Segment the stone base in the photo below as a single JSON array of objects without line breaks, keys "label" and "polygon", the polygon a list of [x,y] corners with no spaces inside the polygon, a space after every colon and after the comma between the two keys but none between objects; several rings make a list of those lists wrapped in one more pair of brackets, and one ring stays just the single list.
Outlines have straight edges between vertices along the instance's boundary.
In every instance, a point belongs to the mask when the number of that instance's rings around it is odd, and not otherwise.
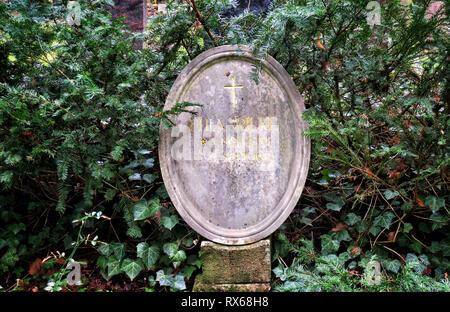
[{"label": "stone base", "polygon": [[270,291],[270,283],[260,283],[238,284],[215,284],[203,283],[202,280],[197,278],[194,285],[193,290],[195,292],[266,292]]},{"label": "stone base", "polygon": [[196,278],[193,291],[232,291],[261,292],[270,290],[271,266],[270,257],[271,259],[270,239],[266,239],[252,244],[239,246],[228,246],[215,243],[208,241],[203,241],[201,245],[200,257],[202,261],[202,269],[203,273]]}]

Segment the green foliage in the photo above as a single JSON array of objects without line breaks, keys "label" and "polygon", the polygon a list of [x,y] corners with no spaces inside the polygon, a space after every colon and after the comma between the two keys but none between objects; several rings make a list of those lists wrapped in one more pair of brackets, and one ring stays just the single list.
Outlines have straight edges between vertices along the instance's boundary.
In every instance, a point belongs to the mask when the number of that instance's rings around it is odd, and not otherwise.
[{"label": "green foliage", "polygon": [[161,286],[169,286],[171,290],[182,290],[186,289],[186,287],[184,279],[182,275],[176,275],[169,273],[166,274],[163,270],[159,270],[156,275],[156,281],[158,281]]},{"label": "green foliage", "polygon": [[[0,267],[2,279],[24,274],[29,260],[49,248],[73,250],[72,242],[78,241],[76,220],[94,211],[110,217],[94,224],[100,239],[97,263],[104,277],[110,279],[119,274],[136,280],[140,274],[148,274],[152,283],[175,290],[186,289],[185,281],[201,266],[194,256],[197,238],[176,214],[162,183],[157,163],[158,125],[171,126],[170,117],[189,110],[195,103],[179,103],[170,111],[161,112],[170,86],[189,61],[211,47],[226,44],[244,44],[252,47],[256,55],[262,58],[269,54],[278,60],[288,72],[304,97],[307,110],[302,115],[311,127],[304,134],[312,138],[312,155],[307,187],[290,223],[284,224],[276,241],[273,259],[292,259],[294,265],[277,268],[276,275],[284,278],[284,289],[298,290],[303,283],[308,289],[351,290],[362,287],[368,290],[396,289],[401,290],[448,289],[448,284],[439,281],[450,268],[450,246],[448,198],[449,132],[448,18],[449,8],[446,2],[442,14],[427,16],[426,11],[429,1],[417,0],[410,6],[402,6],[398,0],[383,3],[381,13],[382,24],[372,29],[366,22],[366,1],[275,0],[267,15],[257,16],[248,11],[234,17],[223,17],[223,11],[235,5],[234,1],[195,1],[203,20],[187,1],[169,1],[167,14],[150,17],[146,35],[132,34],[120,20],[113,21],[104,6],[108,1],[81,1],[82,18],[80,26],[64,24],[67,1],[58,2],[15,0],[0,3]],[[393,282],[383,277],[381,286],[364,285],[365,278],[349,276],[348,269],[355,268],[363,272],[370,261],[377,261],[396,277]],[[418,254],[419,263],[427,262],[438,282],[417,273],[419,268],[412,254]],[[142,38],[146,44],[145,50],[133,49],[135,40]],[[261,66],[257,62],[251,77],[257,81]],[[94,223],[88,219],[82,228],[93,230]],[[298,237],[312,238],[302,245],[297,244]]]},{"label": "green foliage", "polygon": [[[275,1],[275,7],[266,18],[251,22],[252,32],[259,35],[240,43],[251,44],[262,58],[266,52],[275,57],[287,70],[303,95],[307,109],[303,116],[311,127],[305,134],[312,139],[312,157],[307,185],[299,205],[300,216],[286,225],[287,241],[306,236],[321,240],[316,243],[324,256],[336,254],[354,246],[365,252],[387,253],[385,262],[388,270],[400,270],[398,260],[408,253],[424,254],[428,257],[432,276],[441,279],[450,268],[448,255],[443,247],[449,239],[448,180],[449,150],[448,59],[448,3],[444,4],[440,13],[433,15],[426,14],[430,1],[415,1],[413,6],[402,6],[399,0],[381,4],[381,24],[372,29],[366,22],[366,1]],[[304,213],[311,207],[315,209],[315,214]],[[287,253],[281,246],[279,254]],[[250,14],[240,18],[250,20]]]},{"label": "green foliage", "polygon": [[145,201],[147,200],[142,200],[136,203],[133,207],[133,213],[134,219],[135,221],[139,220],[143,220],[148,218],[154,215],[158,212],[160,208],[158,199],[155,199],[150,202]]},{"label": "green foliage", "polygon": [[[413,254],[408,254],[404,266],[397,260],[392,261],[387,258],[381,258],[376,255],[357,256],[348,251],[338,254],[316,255],[311,241],[302,239],[289,247],[290,251],[296,255],[293,262],[289,267],[281,263],[272,270],[276,279],[274,283],[274,291],[289,292],[314,292],[325,291],[330,292],[385,291],[450,291],[450,282],[446,279],[436,280],[427,276],[422,275],[429,262],[425,255],[417,256]],[[385,271],[376,271],[377,263],[381,263]]]},{"label": "green foliage", "polygon": [[122,270],[126,273],[128,277],[132,280],[142,271],[143,267],[142,261],[136,260],[136,261],[126,258],[128,259],[124,259],[121,266]]},{"label": "green foliage", "polygon": [[[121,20],[111,21],[111,14],[104,8],[108,1],[80,1],[82,16],[80,26],[65,23],[67,1],[58,2],[17,0],[0,3],[0,56],[2,69],[0,76],[0,225],[0,273],[3,279],[12,274],[21,276],[38,253],[59,249],[63,240],[66,249],[71,250],[76,224],[72,223],[91,211],[101,212],[108,217],[95,225],[100,241],[98,263],[106,279],[124,273],[132,280],[145,268],[150,269],[158,260],[162,242],[176,242],[180,249],[175,256],[159,264],[165,267],[175,262],[180,268],[186,257],[181,240],[196,238],[178,218],[161,183],[161,179],[157,163],[157,145],[160,123],[171,125],[169,117],[188,110],[194,103],[178,103],[172,110],[161,112],[168,91],[182,63],[167,63],[163,73],[156,70],[171,53],[167,50],[137,50],[132,47],[140,35],[131,33]],[[138,239],[138,258],[133,260],[136,250],[126,239]],[[162,46],[167,38],[154,38],[154,45]],[[91,229],[95,224],[89,221],[84,226]],[[152,242],[150,247],[144,248],[145,241]]]},{"label": "green foliage", "polygon": [[160,251],[158,247],[156,246],[149,246],[147,243],[143,242],[137,245],[137,256],[142,259],[143,259],[144,263],[147,268],[150,268],[156,263],[160,256]]}]

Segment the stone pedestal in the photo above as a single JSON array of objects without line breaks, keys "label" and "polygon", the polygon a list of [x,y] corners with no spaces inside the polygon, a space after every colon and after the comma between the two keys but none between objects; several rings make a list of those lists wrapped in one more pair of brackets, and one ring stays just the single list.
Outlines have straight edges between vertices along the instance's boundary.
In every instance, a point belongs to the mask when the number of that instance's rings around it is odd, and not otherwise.
[{"label": "stone pedestal", "polygon": [[207,291],[235,291],[262,292],[270,290],[271,267],[271,252],[270,239],[265,239],[252,244],[239,246],[228,246],[215,243],[208,241],[202,241],[200,255],[202,262],[202,274],[196,278],[193,290],[198,292]]}]

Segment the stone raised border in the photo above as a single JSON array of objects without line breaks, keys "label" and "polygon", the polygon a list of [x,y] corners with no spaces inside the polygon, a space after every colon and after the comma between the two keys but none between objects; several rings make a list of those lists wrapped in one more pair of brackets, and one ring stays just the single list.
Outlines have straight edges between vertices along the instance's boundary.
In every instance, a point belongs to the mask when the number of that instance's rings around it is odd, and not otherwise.
[{"label": "stone raised border", "polygon": [[230,229],[217,227],[210,223],[187,198],[179,184],[176,178],[176,167],[173,159],[171,159],[170,132],[160,125],[159,157],[162,175],[166,188],[171,199],[182,218],[198,233],[208,239],[218,243],[230,245],[239,245],[252,243],[269,236],[285,221],[299,200],[307,175],[310,157],[310,141],[300,133],[307,128],[307,123],[300,118],[304,107],[303,100],[295,84],[285,70],[275,59],[268,55],[262,61],[256,58],[248,47],[233,45],[225,45],[204,52],[191,61],[188,65],[179,75],[171,89],[166,101],[164,109],[168,110],[181,101],[185,89],[199,72],[211,65],[223,60],[238,59],[254,63],[261,61],[263,69],[275,79],[286,96],[291,116],[297,126],[293,135],[298,141],[293,152],[294,157],[289,175],[288,185],[283,196],[275,207],[274,212],[258,223],[242,229]]}]

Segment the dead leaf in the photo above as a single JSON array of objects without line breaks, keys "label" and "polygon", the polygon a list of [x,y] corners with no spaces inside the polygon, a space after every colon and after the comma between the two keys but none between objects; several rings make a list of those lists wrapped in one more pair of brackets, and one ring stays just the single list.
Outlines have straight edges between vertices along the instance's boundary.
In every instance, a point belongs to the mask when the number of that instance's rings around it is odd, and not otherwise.
[{"label": "dead leaf", "polygon": [[395,169],[399,171],[402,171],[408,168],[408,167],[403,161],[401,158],[397,158],[396,161],[397,161]]},{"label": "dead leaf", "polygon": [[39,274],[41,272],[41,268],[42,260],[43,259],[37,258],[30,264],[29,274],[32,275]]},{"label": "dead leaf", "polygon": [[373,177],[374,175],[370,169],[371,168],[366,168],[365,171],[368,175],[369,177]]},{"label": "dead leaf", "polygon": [[423,201],[418,197],[416,197],[416,201],[419,206],[421,207],[425,207],[425,205]]},{"label": "dead leaf", "polygon": [[327,153],[331,154],[334,148],[334,146],[330,145],[329,145],[327,149]]},{"label": "dead leaf", "polygon": [[357,276],[362,275],[356,270],[351,270],[353,269],[349,270],[348,273],[351,275],[355,275]]},{"label": "dead leaf", "polygon": [[386,139],[387,142],[395,145],[399,145],[400,143],[400,138],[397,136],[392,136],[394,137],[390,137]]},{"label": "dead leaf", "polygon": [[432,270],[432,266],[430,265],[428,265],[426,269],[422,272],[422,275],[425,276],[425,275],[428,276],[431,274]]},{"label": "dead leaf", "polygon": [[196,29],[200,29],[202,26],[201,22],[197,20],[194,25]]},{"label": "dead leaf", "polygon": [[322,63],[321,70],[328,71],[329,69],[329,62],[328,62],[324,60],[323,62],[322,60]]},{"label": "dead leaf", "polygon": [[395,236],[395,232],[389,232],[387,236],[387,240],[390,241],[394,241]]},{"label": "dead leaf", "polygon": [[436,99],[437,102],[440,102],[440,97],[436,95],[431,96],[435,99]]},{"label": "dead leaf", "polygon": [[67,261],[63,258],[56,258],[55,261],[57,264],[65,264],[66,262]]},{"label": "dead leaf", "polygon": [[390,170],[388,173],[389,179],[398,179],[400,177],[401,173],[398,171],[394,169],[395,170]]},{"label": "dead leaf", "polygon": [[348,229],[348,226],[346,224],[342,223],[339,223],[333,228],[332,229],[333,232],[337,232]]},{"label": "dead leaf", "polygon": [[356,255],[360,252],[360,248],[359,247],[355,247],[351,249],[351,253],[355,255]]},{"label": "dead leaf", "polygon": [[320,40],[317,40],[317,46],[321,49],[325,51],[327,49],[321,44]]},{"label": "dead leaf", "polygon": [[405,120],[404,125],[407,131],[413,124],[407,121],[406,122]]}]

